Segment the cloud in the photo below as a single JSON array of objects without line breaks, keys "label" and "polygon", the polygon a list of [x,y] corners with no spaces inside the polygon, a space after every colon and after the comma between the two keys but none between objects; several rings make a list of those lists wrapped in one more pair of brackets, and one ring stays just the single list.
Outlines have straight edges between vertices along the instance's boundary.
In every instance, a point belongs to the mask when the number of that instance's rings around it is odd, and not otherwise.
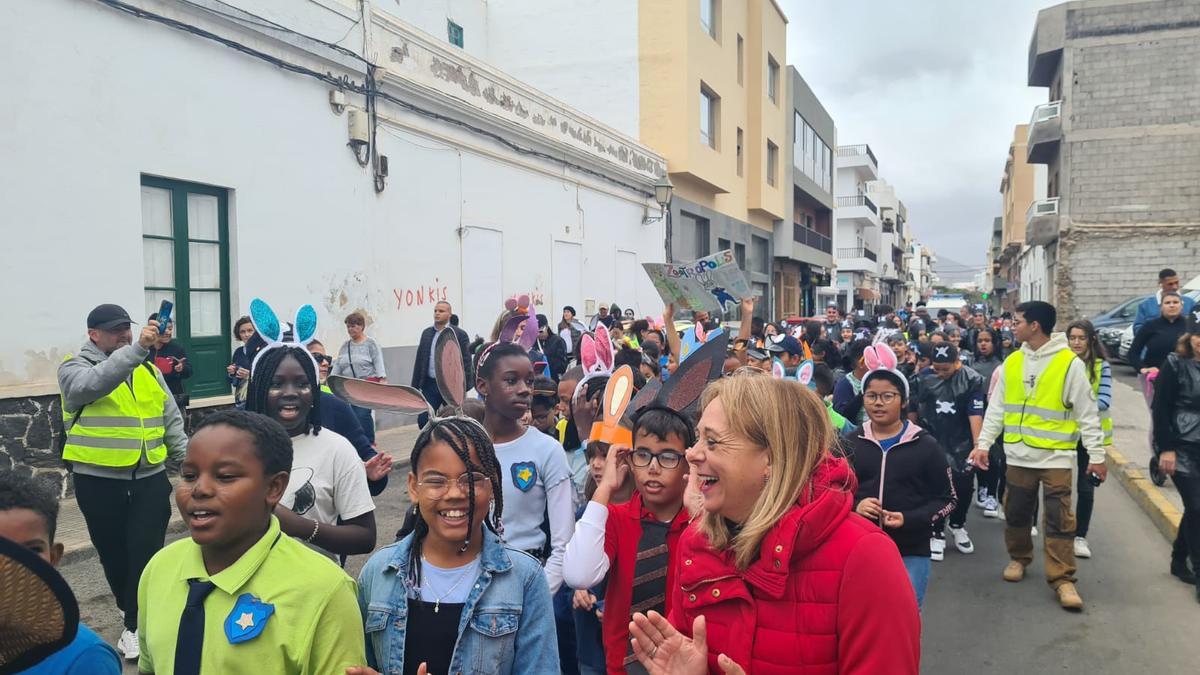
[{"label": "cloud", "polygon": [[936,251],[968,265],[982,265],[994,217],[1000,214],[999,184],[1014,126],[1026,122],[1035,104],[1046,101],[1046,90],[1026,86],[1027,49],[1038,9],[1054,4],[1043,0],[996,0],[985,2],[925,0],[896,3],[860,0],[829,2],[781,0],[788,19],[788,59],[800,72],[835,120],[839,144],[869,143],[879,160],[881,176],[893,184],[907,207],[915,235]]}]

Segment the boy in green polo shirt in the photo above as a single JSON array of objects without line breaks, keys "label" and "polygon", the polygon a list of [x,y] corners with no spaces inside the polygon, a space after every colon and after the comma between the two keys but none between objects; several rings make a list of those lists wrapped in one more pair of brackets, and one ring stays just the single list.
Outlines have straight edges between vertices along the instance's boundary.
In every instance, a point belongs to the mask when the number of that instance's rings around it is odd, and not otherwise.
[{"label": "boy in green polo shirt", "polygon": [[365,663],[364,637],[354,581],[334,563],[281,531],[273,512],[287,486],[292,459],[291,441],[281,425],[268,417],[242,411],[224,411],[203,419],[192,438],[175,492],[177,505],[192,535],[163,548],[147,565],[139,583],[140,672],[162,675],[234,674],[238,673],[316,675],[345,672],[345,668]]}]

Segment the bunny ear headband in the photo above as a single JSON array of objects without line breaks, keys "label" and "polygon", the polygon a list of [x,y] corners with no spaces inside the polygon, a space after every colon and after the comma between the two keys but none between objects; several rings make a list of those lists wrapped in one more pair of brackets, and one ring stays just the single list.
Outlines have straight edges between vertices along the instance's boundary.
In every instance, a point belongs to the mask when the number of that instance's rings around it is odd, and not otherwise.
[{"label": "bunny ear headband", "polygon": [[868,379],[874,374],[886,372],[895,375],[903,385],[905,399],[909,397],[909,387],[907,378],[897,369],[897,361],[894,351],[885,343],[879,343],[867,347],[863,354],[864,362],[868,369],[863,379],[864,389]]},{"label": "bunny ear headband", "polygon": [[[293,335],[291,341],[284,342],[285,327],[270,306],[260,298],[254,298],[250,304],[250,316],[255,329],[267,345],[256,354],[251,365],[251,373],[264,354],[273,349],[286,346],[305,348],[314,339],[316,334],[317,316],[313,305],[305,304],[297,310],[292,328]],[[310,355],[315,371],[318,366]]]},{"label": "bunny ear headband", "polygon": [[573,397],[577,397],[587,382],[597,377],[610,377],[612,374],[615,356],[608,330],[603,324],[598,324],[594,336],[585,334],[581,337],[580,352],[580,359],[584,372],[584,376],[576,386]]},{"label": "bunny ear headband", "polygon": [[706,332],[702,325],[696,324],[693,329],[685,330],[681,343],[680,364],[699,350],[701,346],[711,341],[725,332],[722,328],[717,328],[710,332]]},{"label": "bunny ear headband", "polygon": [[667,410],[679,416],[694,428],[695,416],[701,395],[707,385],[721,378],[729,341],[728,333],[711,334],[709,340],[696,350],[687,361],[681,364],[666,383],[655,380],[645,386],[629,404],[622,424],[631,436],[633,426],[638,416],[650,409]]},{"label": "bunny ear headband", "polygon": [[774,359],[772,365],[772,376],[776,379],[793,379],[810,388],[815,388],[812,379],[814,371],[814,363],[810,360],[803,361],[797,369],[794,377],[788,377],[783,363],[778,359]]}]

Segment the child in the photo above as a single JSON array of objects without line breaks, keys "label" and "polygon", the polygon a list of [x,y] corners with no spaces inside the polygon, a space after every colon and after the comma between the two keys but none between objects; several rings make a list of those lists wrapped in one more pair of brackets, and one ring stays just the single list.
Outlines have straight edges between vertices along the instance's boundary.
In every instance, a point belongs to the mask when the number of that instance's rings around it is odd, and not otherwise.
[{"label": "child", "polygon": [[272,514],[285,493],[292,464],[292,444],[285,430],[269,417],[235,410],[215,413],[201,421],[191,439],[175,491],[176,503],[192,535],[170,544],[152,558],[141,577],[138,591],[140,652],[139,670],[143,673],[256,672],[325,675],[365,663],[363,625],[355,597],[355,584],[335,563],[282,533],[279,520]]},{"label": "child", "polygon": [[[508,503],[510,516],[505,528],[506,542],[544,561],[546,577],[551,593],[556,592],[562,583],[562,559],[566,544],[573,532],[573,490],[569,468],[561,445],[535,429],[521,427],[519,419],[529,410],[533,380],[533,366],[525,350],[516,343],[497,343],[487,349],[480,358],[476,387],[485,402],[485,425],[500,461],[504,501]],[[541,527],[545,515],[549,521],[549,553],[545,552],[547,538]]]},{"label": "child", "polygon": [[534,379],[532,397],[530,405],[531,425],[539,431],[553,438],[557,438],[557,432],[555,425],[557,420],[556,413],[558,403],[556,383],[548,377],[539,376]]},{"label": "child", "polygon": [[[14,472],[0,472],[0,536],[28,549],[56,568],[64,552],[63,544],[54,542],[59,503],[50,487],[33,478],[19,475]],[[23,674],[73,674],[120,675],[121,665],[115,650],[101,640],[97,634],[80,622],[74,640],[63,648],[47,657],[32,668],[19,671]]]},{"label": "child", "polygon": [[[653,610],[666,615],[666,590],[670,588],[676,567],[673,557],[678,538],[690,519],[683,506],[689,470],[683,452],[695,442],[693,425],[675,412],[661,408],[649,408],[638,414],[633,427],[634,448],[611,445],[606,459],[605,472],[567,548],[564,569],[565,581],[574,588],[590,588],[608,577],[604,604],[603,627],[606,666],[609,673],[624,673],[627,666],[637,663],[630,649],[628,626],[632,613]],[[638,491],[624,504],[610,504],[610,498],[631,471]]]},{"label": "child", "polygon": [[[374,553],[360,574],[359,604],[366,619],[370,667],[388,673],[559,673],[550,595],[539,562],[515,548],[504,544],[498,533],[506,495],[500,486],[506,475],[484,428],[467,417],[435,419],[420,434],[412,451],[408,490],[418,515],[417,528],[403,539]],[[371,672],[352,668],[351,673]]]}]

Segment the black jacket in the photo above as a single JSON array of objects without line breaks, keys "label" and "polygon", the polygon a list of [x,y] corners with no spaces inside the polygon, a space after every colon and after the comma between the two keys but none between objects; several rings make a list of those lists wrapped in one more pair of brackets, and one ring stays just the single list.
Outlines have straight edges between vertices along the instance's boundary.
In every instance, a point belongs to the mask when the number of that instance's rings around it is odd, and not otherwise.
[{"label": "black jacket", "polygon": [[1177,471],[1192,476],[1200,475],[1200,366],[1195,359],[1184,358],[1172,353],[1164,361],[1157,376],[1152,407],[1153,432],[1155,451],[1174,450],[1177,454]]},{"label": "black jacket", "polygon": [[[428,371],[429,360],[435,337],[439,334],[433,326],[429,326],[423,332],[419,344],[410,385],[420,391],[429,378]],[[467,333],[461,329],[449,325],[443,330],[454,330],[460,346],[463,356],[466,387],[469,391],[474,385],[474,372],[471,365],[472,361],[468,348],[468,342]]]},{"label": "black jacket", "polygon": [[969,367],[963,365],[949,380],[942,380],[935,375],[928,375],[921,378],[921,384],[915,400],[919,423],[932,434],[946,451],[956,472],[964,470],[967,457],[975,445],[970,426],[970,416],[982,417],[985,409],[984,401],[987,391],[987,384],[979,374]]},{"label": "black jacket", "polygon": [[545,340],[539,340],[541,350],[547,361],[551,372],[551,377],[556,383],[565,371],[568,363],[568,356],[565,341],[557,335],[551,333],[549,338]]},{"label": "black jacket", "polygon": [[[1145,323],[1136,334],[1128,354],[1130,365],[1139,370],[1145,367],[1160,367],[1169,354],[1174,351],[1178,341],[1185,331],[1186,317],[1182,315],[1172,322],[1160,316]],[[1145,350],[1144,359],[1141,353]]]},{"label": "black jacket", "polygon": [[895,542],[902,556],[930,556],[929,539],[934,519],[948,515],[957,503],[944,450],[932,436],[915,424],[909,423],[901,440],[885,454],[875,439],[868,421],[843,441],[843,445],[857,477],[858,487],[855,493],[855,505],[869,497],[880,498],[884,509],[903,513],[904,525],[897,529],[883,529]]},{"label": "black jacket", "polygon": [[[173,341],[167,343],[160,348],[150,348],[146,361],[155,364],[161,371],[171,393],[178,399],[186,396],[183,380],[192,377],[193,369],[185,351],[180,345]],[[182,372],[174,371],[174,364],[180,360],[183,364]]]}]

